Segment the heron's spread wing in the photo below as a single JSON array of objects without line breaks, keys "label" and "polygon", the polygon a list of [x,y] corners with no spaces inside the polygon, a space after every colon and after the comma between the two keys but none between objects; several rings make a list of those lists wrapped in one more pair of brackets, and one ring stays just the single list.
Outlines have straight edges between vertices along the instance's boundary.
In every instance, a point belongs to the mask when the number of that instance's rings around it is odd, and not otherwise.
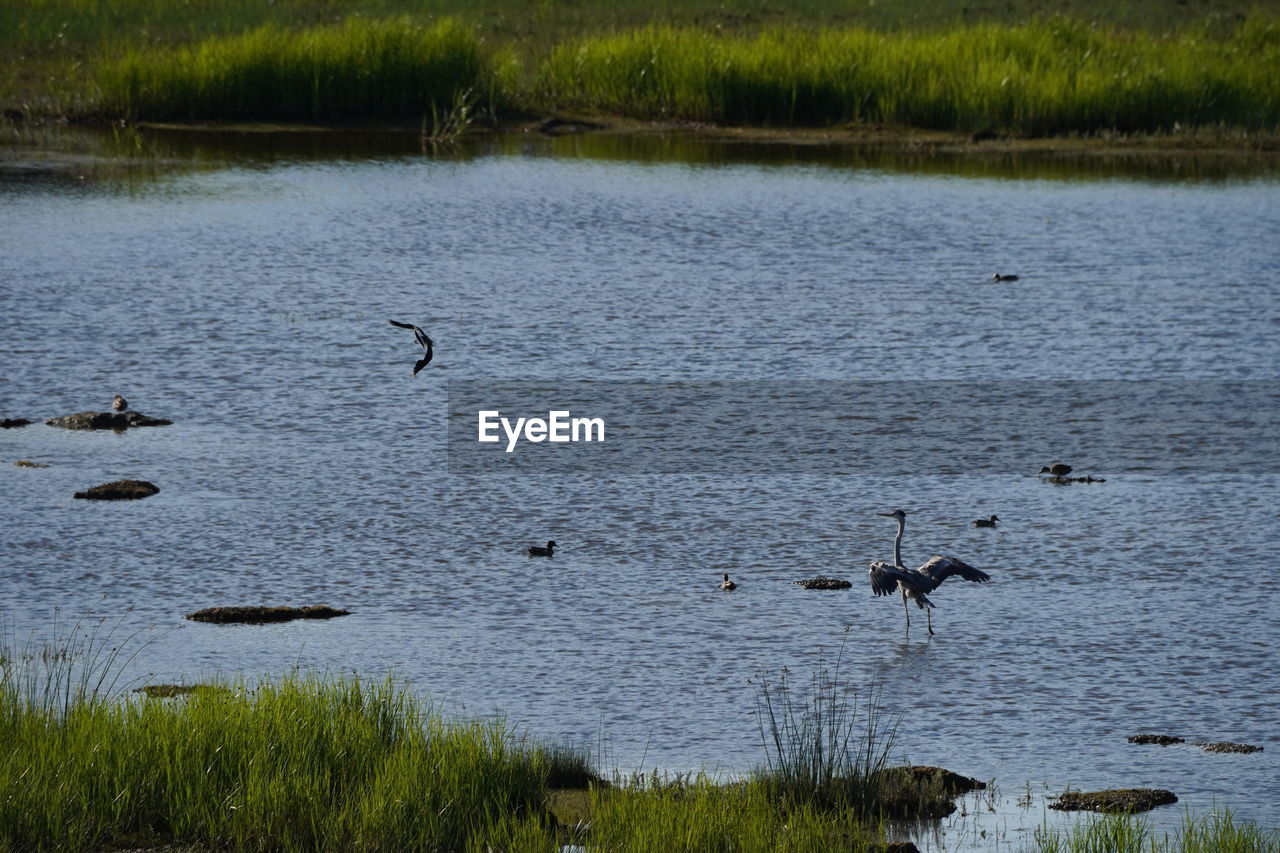
[{"label": "heron's spread wing", "polygon": [[879,596],[892,594],[898,591],[898,584],[900,580],[910,585],[910,578],[907,572],[884,561],[877,561],[870,564],[868,576],[871,587],[875,595]]},{"label": "heron's spread wing", "polygon": [[955,575],[972,582],[985,582],[990,580],[990,576],[984,572],[956,558],[936,555],[918,569],[928,575],[938,584]]},{"label": "heron's spread wing", "polygon": [[413,369],[413,375],[415,375],[425,367],[430,360],[430,356],[421,359],[416,362]]},{"label": "heron's spread wing", "polygon": [[421,346],[428,347],[428,338],[422,329],[412,324],[404,323],[393,320],[388,320],[391,325],[401,328],[409,329],[414,332],[417,343]]}]

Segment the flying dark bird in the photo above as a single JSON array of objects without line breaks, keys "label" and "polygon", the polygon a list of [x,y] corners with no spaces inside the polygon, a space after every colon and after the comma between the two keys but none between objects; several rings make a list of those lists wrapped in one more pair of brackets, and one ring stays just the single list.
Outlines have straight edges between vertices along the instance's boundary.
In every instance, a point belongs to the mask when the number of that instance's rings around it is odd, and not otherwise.
[{"label": "flying dark bird", "polygon": [[400,328],[411,329],[414,333],[417,343],[425,349],[425,353],[423,357],[415,363],[413,370],[413,375],[416,376],[431,360],[433,356],[433,342],[418,326],[411,324],[404,323],[393,320],[389,320],[390,324]]},{"label": "flying dark bird", "polygon": [[908,635],[910,622],[907,602],[909,597],[922,609],[926,609],[930,636],[936,633],[932,630],[930,609],[934,606],[927,596],[949,577],[957,575],[966,580],[979,583],[989,581],[989,575],[955,558],[935,555],[919,568],[908,569],[901,562],[901,543],[905,528],[905,512],[899,508],[891,512],[878,514],[896,519],[899,525],[894,547],[894,565],[879,560],[870,564],[868,575],[871,587],[877,596],[890,595],[896,591],[901,593],[907,621]]},{"label": "flying dark bird", "polygon": [[972,522],[975,527],[992,528],[996,527],[999,520],[997,516],[993,514],[987,519],[978,519]]},{"label": "flying dark bird", "polygon": [[992,277],[992,282],[1011,282],[1019,280],[1019,276],[1015,274],[1005,274],[995,273]]},{"label": "flying dark bird", "polygon": [[538,556],[553,557],[556,544],[554,540],[549,540],[545,547],[539,546],[528,546],[528,556]]},{"label": "flying dark bird", "polygon": [[730,580],[728,573],[724,573],[722,582],[719,586],[720,589],[727,591],[737,589],[737,584]]},{"label": "flying dark bird", "polygon": [[1060,462],[1056,462],[1042,468],[1039,473],[1043,475],[1047,473],[1054,477],[1060,478],[1066,476],[1073,470],[1072,466]]},{"label": "flying dark bird", "polygon": [[112,409],[119,412],[127,411],[128,404],[125,398],[118,394],[114,396],[112,403]]}]

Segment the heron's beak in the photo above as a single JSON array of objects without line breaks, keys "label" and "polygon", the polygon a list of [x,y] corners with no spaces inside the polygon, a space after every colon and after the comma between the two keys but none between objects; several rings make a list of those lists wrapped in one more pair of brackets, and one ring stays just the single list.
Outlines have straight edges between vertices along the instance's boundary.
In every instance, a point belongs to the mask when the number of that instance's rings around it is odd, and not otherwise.
[{"label": "heron's beak", "polygon": [[876,513],[876,514],[881,516],[890,517],[894,516],[894,512],[878,512],[880,513]]}]

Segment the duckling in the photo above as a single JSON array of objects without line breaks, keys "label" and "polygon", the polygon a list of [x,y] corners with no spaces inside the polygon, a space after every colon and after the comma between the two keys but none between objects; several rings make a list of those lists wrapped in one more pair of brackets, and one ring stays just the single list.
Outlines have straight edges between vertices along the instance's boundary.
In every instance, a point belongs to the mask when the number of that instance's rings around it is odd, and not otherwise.
[{"label": "duckling", "polygon": [[730,580],[728,573],[724,573],[722,582],[719,586],[720,589],[727,591],[737,589],[737,584]]},{"label": "duckling", "polygon": [[112,403],[112,409],[118,412],[122,412],[128,409],[128,404],[125,398],[118,394],[114,396]]},{"label": "duckling", "polygon": [[997,516],[993,514],[987,519],[978,519],[973,521],[973,525],[976,527],[988,528],[992,528],[996,527],[999,520]]},{"label": "duckling", "polygon": [[545,547],[539,546],[529,546],[528,551],[528,556],[538,556],[553,557],[553,553],[557,543],[553,540],[549,540]]}]

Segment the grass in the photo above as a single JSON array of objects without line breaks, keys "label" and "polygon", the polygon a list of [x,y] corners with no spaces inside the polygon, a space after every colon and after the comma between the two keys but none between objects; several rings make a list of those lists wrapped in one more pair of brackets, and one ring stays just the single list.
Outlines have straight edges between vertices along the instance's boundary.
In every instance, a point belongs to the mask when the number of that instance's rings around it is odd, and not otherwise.
[{"label": "grass", "polygon": [[542,68],[538,84],[548,100],[566,107],[634,116],[748,125],[824,125],[847,122],[884,123],[933,129],[996,130],[1038,136],[1079,131],[1153,131],[1221,124],[1258,128],[1280,127],[1280,21],[1255,15],[1221,39],[1200,30],[1167,36],[1120,32],[1060,19],[1011,26],[988,24],[928,33],[883,33],[862,28],[810,32],[796,27],[777,28],[752,37],[726,37],[702,30],[655,27],[612,36],[584,39],[556,48]]},{"label": "grass", "polygon": [[[836,670],[813,678],[810,696],[792,696],[786,678],[759,682],[767,764],[743,781],[724,783],[705,776],[634,776],[621,785],[604,785],[590,767],[586,752],[569,746],[544,747],[514,735],[501,721],[448,720],[395,681],[294,675],[250,689],[243,681],[155,691],[165,698],[146,698],[121,676],[132,658],[147,645],[99,625],[74,625],[69,640],[52,648],[16,652],[0,647],[0,851],[88,851],[167,846],[196,850],[313,851],[416,849],[464,853],[557,853],[568,843],[609,851],[882,851],[884,835],[880,803],[866,789],[882,771],[894,728],[872,701],[848,703]],[[1280,849],[1275,835],[1217,812],[1188,822],[1174,838],[1156,839],[1140,818],[1110,817],[1063,832],[1041,831],[1035,840],[1040,851],[1113,851],[1271,853]]]},{"label": "grass", "polygon": [[454,109],[466,92],[494,93],[496,84],[490,56],[482,51],[474,32],[449,18],[426,28],[407,18],[373,21],[352,18],[341,24],[296,31],[270,24],[240,35],[214,37],[187,47],[152,50],[124,48],[111,52],[119,57],[102,62],[96,81],[102,93],[98,108],[107,115],[139,119],[265,119],[319,121],[345,121],[367,119],[418,119],[426,115]]},{"label": "grass", "polygon": [[1033,0],[979,6],[958,0],[905,0],[901,3],[869,3],[850,0],[722,0],[519,3],[513,0],[419,2],[371,0],[339,5],[325,0],[185,0],[180,4],[159,0],[13,0],[0,6],[0,105],[13,114],[115,118],[413,122],[428,140],[452,139],[482,115],[530,115],[565,110],[734,125],[821,126],[853,122],[973,132],[994,131],[1027,136],[1101,132],[1150,133],[1225,127],[1274,132],[1280,129],[1280,19],[1245,0],[1225,0],[1209,15],[1200,6],[1141,0],[1074,0],[1048,8]]},{"label": "grass", "polygon": [[1130,815],[1118,814],[1096,818],[1077,824],[1068,830],[1043,829],[1036,832],[1034,851],[1038,853],[1275,853],[1280,850],[1280,832],[1258,828],[1255,824],[1237,821],[1230,810],[1226,809],[1198,817],[1188,814],[1184,819],[1182,827],[1174,832],[1157,834],[1144,819]]}]

